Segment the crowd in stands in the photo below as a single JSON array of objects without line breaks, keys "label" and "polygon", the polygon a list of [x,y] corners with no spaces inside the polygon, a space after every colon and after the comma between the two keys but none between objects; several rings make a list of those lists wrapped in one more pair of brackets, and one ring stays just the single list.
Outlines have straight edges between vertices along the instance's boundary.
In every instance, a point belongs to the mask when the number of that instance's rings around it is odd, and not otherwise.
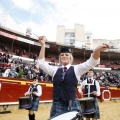
[{"label": "crowd in stands", "polygon": [[[6,46],[0,45],[0,76],[6,77],[19,78],[27,79],[31,80],[34,79],[38,79],[40,81],[48,81],[52,82],[52,77],[50,76],[42,70],[36,68],[36,63],[37,55],[34,55],[31,51],[29,58],[33,59],[33,62],[29,62],[29,64],[27,61],[23,61],[20,57],[20,52],[18,48],[16,54],[19,57],[15,58],[9,53],[9,52],[8,48]],[[97,72],[96,70],[94,77],[99,82],[101,86],[107,86],[105,85],[112,86],[116,86],[120,84],[120,73],[115,71],[105,71]],[[87,74],[84,74],[80,79],[80,83],[87,78]],[[52,59],[51,62],[48,63],[51,65],[58,65]],[[24,48],[23,53],[25,56],[26,51]],[[118,62],[117,63],[118,65]]]},{"label": "crowd in stands", "polygon": [[[99,82],[101,86],[118,86],[120,83],[120,73],[113,71],[103,71],[99,72],[94,72],[94,79],[98,81]],[[87,78],[87,74],[83,74],[85,75],[81,76],[81,79],[82,81],[86,79]]]},{"label": "crowd in stands", "polygon": [[[0,54],[0,75],[4,77],[20,78],[32,80],[33,79],[38,79],[40,81],[52,81],[51,76],[50,76],[40,69],[37,69],[35,65],[36,63],[36,61],[37,55],[34,55],[31,51],[29,58],[33,59],[33,62],[31,62],[23,61],[20,57],[20,53],[19,49],[15,50],[18,52],[16,52],[16,56],[17,56],[19,57],[15,58],[10,54],[9,54],[8,50],[4,49],[8,47],[6,47],[2,45],[0,45],[0,51],[1,49]],[[24,54],[25,54],[25,52],[27,51],[23,50]]]}]

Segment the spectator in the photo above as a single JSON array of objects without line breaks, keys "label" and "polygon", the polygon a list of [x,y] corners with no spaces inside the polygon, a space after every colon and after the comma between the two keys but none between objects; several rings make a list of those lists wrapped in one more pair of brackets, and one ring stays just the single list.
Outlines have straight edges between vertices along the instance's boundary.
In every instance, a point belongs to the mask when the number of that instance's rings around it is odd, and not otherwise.
[{"label": "spectator", "polygon": [[23,50],[23,55],[27,54],[26,53],[26,50],[24,48]]},{"label": "spectator", "polygon": [[18,78],[22,78],[23,76],[23,71],[19,65],[18,70],[19,68],[18,74]]},{"label": "spectator", "polygon": [[8,77],[10,72],[10,69],[6,69],[4,73],[2,73],[3,78],[4,77]]},{"label": "spectator", "polygon": [[19,75],[18,74],[16,70],[17,67],[16,64],[13,63],[11,67],[10,74],[10,76],[15,78]]},{"label": "spectator", "polygon": [[20,50],[18,48],[16,51],[16,55],[19,56],[20,56]]}]

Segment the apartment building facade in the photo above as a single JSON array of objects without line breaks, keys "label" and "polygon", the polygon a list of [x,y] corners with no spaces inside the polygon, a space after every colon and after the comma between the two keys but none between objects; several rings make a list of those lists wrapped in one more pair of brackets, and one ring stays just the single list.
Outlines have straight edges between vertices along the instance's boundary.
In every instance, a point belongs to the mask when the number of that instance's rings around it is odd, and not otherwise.
[{"label": "apartment building facade", "polygon": [[63,25],[59,25],[57,26],[56,43],[63,45],[73,46],[77,48],[84,48],[89,50],[89,49],[93,50],[94,48],[100,44],[107,43],[110,45],[110,49],[108,50],[112,51],[119,52],[119,49],[118,49],[120,45],[120,39],[113,40],[101,39],[93,39],[92,36],[92,32],[88,31],[85,31],[84,25],[79,24],[75,24],[73,29],[69,29],[67,28]]}]

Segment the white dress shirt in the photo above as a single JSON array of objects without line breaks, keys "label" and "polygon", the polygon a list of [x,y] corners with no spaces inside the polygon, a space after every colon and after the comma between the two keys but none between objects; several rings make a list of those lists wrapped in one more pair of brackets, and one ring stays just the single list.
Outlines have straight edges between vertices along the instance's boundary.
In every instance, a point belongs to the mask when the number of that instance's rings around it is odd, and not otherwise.
[{"label": "white dress shirt", "polygon": [[[87,60],[87,61],[80,64],[74,65],[74,70],[77,80],[80,80],[80,76],[87,72],[98,64],[99,64],[100,60],[100,59],[97,60],[92,57],[92,54],[90,58],[90,59]],[[54,77],[55,74],[59,66],[53,66],[48,64],[45,60],[45,58],[41,59],[38,59],[36,67],[39,68],[40,68],[48,74],[53,77]],[[67,71],[71,65],[72,64],[69,64],[65,67],[67,67]]]},{"label": "white dress shirt", "polygon": [[[38,90],[36,95],[39,96],[43,95],[42,94],[42,88],[39,84],[37,87],[37,91]],[[27,93],[29,94],[30,92],[30,88],[32,87],[29,87],[28,91],[24,94],[28,94]],[[37,84],[32,84],[35,85]]]},{"label": "white dress shirt", "polygon": [[91,77],[92,83],[87,83],[87,79],[82,82],[79,89],[78,88],[79,93],[82,93],[82,89],[85,88],[85,85],[88,85],[88,97],[90,96],[89,92],[90,94],[90,89],[91,85],[94,85],[94,80],[95,82],[97,92],[96,90],[97,94],[97,96],[100,96],[100,86],[98,81],[96,81],[92,78]]}]

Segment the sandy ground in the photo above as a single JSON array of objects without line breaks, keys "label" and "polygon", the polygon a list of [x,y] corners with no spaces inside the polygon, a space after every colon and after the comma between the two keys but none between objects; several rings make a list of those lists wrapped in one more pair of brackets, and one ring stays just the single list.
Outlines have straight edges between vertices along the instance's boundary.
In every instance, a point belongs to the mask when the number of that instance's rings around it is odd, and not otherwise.
[{"label": "sandy ground", "polygon": [[[101,118],[98,120],[120,120],[120,100],[115,101],[117,102],[111,101],[105,101],[101,103],[99,101],[100,112]],[[28,120],[28,115],[27,110],[22,109],[18,110],[11,111],[8,113],[0,113],[0,120]],[[47,120],[49,117],[49,113],[51,104],[50,103],[48,104],[49,103],[42,105],[41,104],[38,111],[34,113],[36,114],[36,120]]]}]

